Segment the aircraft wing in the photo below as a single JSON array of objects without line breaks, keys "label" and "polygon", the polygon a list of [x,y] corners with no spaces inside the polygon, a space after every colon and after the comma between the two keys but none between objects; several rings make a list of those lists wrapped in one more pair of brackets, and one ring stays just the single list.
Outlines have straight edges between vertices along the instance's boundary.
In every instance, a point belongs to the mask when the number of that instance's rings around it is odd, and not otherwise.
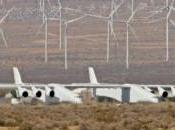
[{"label": "aircraft wing", "polygon": [[19,87],[19,86],[25,88],[29,88],[33,87],[40,88],[44,88],[49,85],[45,84],[33,84],[25,83],[23,84],[0,84],[0,89],[8,89],[6,90],[11,89],[15,89]]},{"label": "aircraft wing", "polygon": [[166,90],[168,90],[172,88],[173,87],[175,87],[175,85],[143,85],[141,84],[136,86],[151,88],[149,89],[156,89],[160,87]]},{"label": "aircraft wing", "polygon": [[13,89],[17,88],[17,85],[13,84],[0,84],[0,89]]},{"label": "aircraft wing", "polygon": [[75,89],[78,88],[100,88],[107,89],[105,88],[112,89],[120,88],[123,87],[128,88],[130,87],[126,85],[116,84],[105,84],[101,83],[97,84],[87,83],[74,83],[72,84],[67,84],[63,85],[64,87],[69,88]]},{"label": "aircraft wing", "polygon": [[[57,86],[69,88],[115,88],[124,87],[123,85],[113,84],[115,85],[111,84],[99,84],[83,83],[75,83],[71,84],[57,84]],[[26,83],[22,84],[0,84],[0,89],[15,89],[19,87],[17,86],[20,86],[26,88],[31,88],[33,86],[37,88],[45,88],[46,84],[31,84]],[[50,86],[52,87],[53,84],[49,84],[48,86]]]},{"label": "aircraft wing", "polygon": [[139,87],[143,88],[141,87],[146,87],[151,89],[155,89],[159,87],[166,89],[171,89],[171,87],[175,87],[175,85],[152,85],[136,84],[119,84],[103,83],[97,83],[99,84],[93,83],[74,83],[70,84],[64,84],[64,87],[71,88],[118,88],[123,87],[128,88],[134,85],[135,86]]},{"label": "aircraft wing", "polygon": [[[123,87],[128,88],[133,85],[125,84],[115,84],[101,83],[97,84],[89,83],[80,83],[64,84],[59,84],[55,83],[53,84],[57,84],[57,86],[69,88],[114,88],[112,89],[116,88],[120,88]],[[27,83],[21,84],[5,83],[3,84],[4,83],[0,84],[0,89],[15,89],[19,86],[26,88],[31,88],[33,86],[37,88],[45,88],[47,86],[52,86],[52,84],[33,84]],[[174,85],[137,85],[135,86],[142,87],[147,87],[153,89],[157,89],[155,88],[161,87],[165,89],[171,89],[171,87],[175,87]]]}]

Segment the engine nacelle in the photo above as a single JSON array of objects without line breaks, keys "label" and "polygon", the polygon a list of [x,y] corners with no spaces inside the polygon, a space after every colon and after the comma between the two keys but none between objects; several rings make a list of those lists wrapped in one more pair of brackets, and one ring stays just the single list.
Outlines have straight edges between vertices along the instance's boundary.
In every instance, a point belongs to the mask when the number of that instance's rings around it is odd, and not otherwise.
[{"label": "engine nacelle", "polygon": [[163,98],[167,98],[168,96],[168,92],[162,88],[160,87],[158,87],[158,91],[159,95]]},{"label": "engine nacelle", "polygon": [[32,92],[34,97],[39,98],[41,98],[43,95],[43,90],[42,90],[38,88],[32,87]]},{"label": "engine nacelle", "polygon": [[26,88],[19,87],[15,90],[12,90],[11,93],[12,97],[11,102],[12,104],[27,103],[31,103],[32,99],[32,91]]},{"label": "engine nacelle", "polygon": [[45,102],[46,101],[46,97],[45,90],[39,88],[33,87],[32,88],[33,98],[34,98],[43,102]]},{"label": "engine nacelle", "polygon": [[55,97],[55,93],[54,89],[52,89],[49,87],[45,87],[46,92],[46,96],[51,97],[49,98],[54,98]]},{"label": "engine nacelle", "polygon": [[26,98],[31,97],[31,91],[25,88],[19,87],[18,88],[16,91],[16,97],[22,98]]}]

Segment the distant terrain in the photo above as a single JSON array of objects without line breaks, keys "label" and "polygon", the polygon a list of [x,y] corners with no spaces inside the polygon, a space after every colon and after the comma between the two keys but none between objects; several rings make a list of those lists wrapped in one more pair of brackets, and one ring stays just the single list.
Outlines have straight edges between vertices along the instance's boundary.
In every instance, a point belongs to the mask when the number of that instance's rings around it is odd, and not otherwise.
[{"label": "distant terrain", "polygon": [[[89,66],[94,66],[100,82],[127,83],[164,84],[174,84],[175,76],[175,57],[174,30],[173,26],[170,26],[170,58],[169,62],[165,62],[166,47],[165,44],[165,21],[152,24],[140,23],[132,23],[132,26],[135,30],[137,37],[135,37],[131,31],[129,32],[130,40],[129,46],[130,48],[130,70],[126,69],[125,61],[126,53],[126,25],[123,23],[118,23],[114,21],[114,30],[117,36],[117,41],[111,38],[110,53],[110,59],[108,64],[106,61],[106,42],[107,22],[89,17],[81,20],[79,22],[73,23],[68,26],[68,70],[64,71],[64,47],[59,50],[59,22],[49,21],[48,35],[49,59],[49,63],[44,63],[44,28],[39,29],[42,24],[42,13],[38,11],[38,5],[37,1],[31,0],[7,0],[5,7],[1,9],[3,13],[4,11],[13,7],[15,7],[15,11],[10,14],[6,21],[1,25],[4,31],[8,44],[8,48],[4,47],[1,37],[0,38],[0,82],[13,82],[11,68],[16,65],[21,71],[24,81],[29,82],[40,82],[44,83],[55,82],[63,83],[82,82],[89,82],[87,70]],[[109,1],[96,0],[82,1],[76,0],[73,2],[69,0],[63,0],[63,7],[68,7],[81,9],[87,12],[91,9],[91,13],[105,16],[109,15],[110,5]],[[115,20],[125,20],[130,16],[130,11],[127,6],[126,2],[121,8]],[[68,12],[64,12],[65,19],[69,19],[80,16],[77,14]],[[143,11],[137,14],[136,19],[147,15],[146,11]],[[48,16],[53,17],[53,12],[57,11],[57,9],[51,10],[46,2],[47,9],[52,11]],[[167,11],[165,10],[156,17],[164,17]],[[144,0],[136,2],[136,7],[140,2],[146,2],[150,5],[149,1]],[[162,6],[164,1],[157,1],[156,4]],[[54,0],[51,1],[52,6],[58,6]],[[103,12],[101,8],[105,8]],[[174,16],[172,12],[172,20]],[[1,14],[2,17],[4,13]]]}]

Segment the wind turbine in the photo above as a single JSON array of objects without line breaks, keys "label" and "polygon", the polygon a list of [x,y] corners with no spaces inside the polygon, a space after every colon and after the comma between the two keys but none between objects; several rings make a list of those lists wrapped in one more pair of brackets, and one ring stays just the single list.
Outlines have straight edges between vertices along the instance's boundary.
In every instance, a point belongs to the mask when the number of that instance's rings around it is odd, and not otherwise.
[{"label": "wind turbine", "polygon": [[59,11],[60,23],[59,27],[60,25],[60,31],[59,29],[60,33],[60,44],[59,42],[60,45],[59,46],[61,50],[62,46],[62,4],[61,0],[58,0],[59,8],[60,13]]},{"label": "wind turbine", "polygon": [[174,10],[173,6],[174,2],[174,0],[172,0],[171,4],[168,9],[169,9],[169,10],[166,17],[166,62],[170,61],[169,60],[169,26],[170,16],[173,10]]},{"label": "wind turbine", "polygon": [[[62,46],[62,0],[58,0],[59,10],[59,19],[55,18],[56,19],[52,18],[54,19],[50,18],[46,18],[49,20],[54,20],[55,22],[55,20],[60,22],[59,25],[60,39],[59,47],[61,50]],[[40,9],[42,13],[43,14],[42,19],[43,22],[39,28],[39,31],[37,31],[37,35],[39,33],[41,28],[44,26],[45,22],[45,0],[40,0]],[[47,2],[50,3],[50,1]]]},{"label": "wind turbine", "polygon": [[55,18],[48,18],[45,14],[44,18],[45,16],[44,20],[45,20],[43,25],[42,23],[42,27],[44,24],[44,34],[45,32],[44,37],[45,37],[44,44],[45,48],[44,46],[44,60],[46,64],[48,61],[48,22],[51,21],[58,21],[61,19]]},{"label": "wind turbine", "polygon": [[[11,8],[11,9],[7,11],[7,12],[0,20],[0,26],[2,25],[5,20],[13,10],[15,8]],[[0,32],[2,39],[4,43],[5,47],[8,47],[7,41],[5,37],[3,29],[0,27]]]},{"label": "wind turbine", "polygon": [[40,10],[42,13],[42,22],[44,25],[45,19],[45,0],[40,0],[39,2],[39,6]]},{"label": "wind turbine", "polygon": [[[99,15],[89,14],[91,13],[85,13],[80,10],[76,9],[68,8],[63,8],[66,10],[77,12],[83,14],[81,15],[86,15],[86,16],[95,18],[105,20],[106,21],[107,19],[107,63],[109,59],[109,55],[110,41],[110,27],[114,27],[109,24],[111,24],[110,19],[111,21],[111,17],[113,14],[113,12],[107,17]],[[65,55],[65,69],[67,69],[67,49],[65,51],[66,52]],[[67,40],[63,40],[65,41],[65,44],[66,48],[67,48],[67,44],[66,46]],[[65,28],[67,28],[68,25],[65,23]],[[67,34],[66,36],[65,34],[67,33],[65,32],[64,36],[65,35],[66,38]],[[66,30],[68,29],[64,29]]]},{"label": "wind turbine", "polygon": [[136,13],[140,10],[144,9],[146,7],[144,6],[137,6],[139,7],[135,9],[135,10],[131,15],[126,22],[126,30],[127,28],[126,37],[126,68],[129,69],[129,29],[131,28],[132,30],[132,27],[130,25],[131,22]]},{"label": "wind turbine", "polygon": [[49,18],[45,17],[45,63],[49,62],[48,61],[48,19]]},{"label": "wind turbine", "polygon": [[43,23],[41,26],[41,28],[43,24],[44,26],[45,28],[44,27],[45,31],[45,35],[44,50],[44,60],[46,64],[48,61],[48,19],[45,12],[45,0],[40,0],[40,5],[42,10],[41,10],[43,14],[42,19]]},{"label": "wind turbine", "polygon": [[[45,39],[44,44],[45,42],[44,60],[46,64],[48,61],[48,22],[49,20],[54,21],[60,21],[60,49],[62,46],[62,9],[61,0],[58,0],[59,8],[60,12],[60,16],[59,20],[58,18],[48,18],[46,13],[45,10],[45,0],[40,0],[41,10],[43,14],[42,18],[43,20],[43,22],[40,27],[39,30],[44,26],[45,34]],[[37,35],[39,32],[38,30]]]},{"label": "wind turbine", "polygon": [[123,0],[122,0],[118,6],[116,4],[115,0],[112,0],[111,3],[111,12],[108,17],[107,26],[107,64],[109,62],[110,48],[110,35],[113,35],[114,39],[117,39],[116,35],[114,31],[114,24],[113,26],[114,20],[114,14],[116,13],[123,3]]},{"label": "wind turbine", "polygon": [[82,13],[83,12],[80,10],[68,8],[64,8],[64,9],[77,12],[81,13],[84,15],[95,18],[101,19],[107,21],[107,45],[106,49],[107,47],[106,55],[106,59],[107,63],[109,62],[110,48],[110,36],[113,35],[114,37],[114,39],[116,39],[116,35],[114,31],[114,25],[113,27],[114,18],[114,14],[116,13],[123,3],[123,0],[121,0],[120,4],[118,5],[117,6],[115,0],[112,0],[111,3],[111,12],[108,17],[103,16],[99,15],[90,14],[86,13]]},{"label": "wind turbine", "polygon": [[[114,31],[113,23],[113,19],[114,15],[120,7],[122,5],[123,1],[123,0],[122,1],[117,7],[115,1],[116,0],[112,0],[111,8],[111,12],[112,11],[108,17],[106,17],[90,14],[82,13],[85,14],[81,17],[71,20],[70,20],[66,22],[64,22],[65,27],[64,34],[65,51],[65,69],[69,68],[68,67],[67,60],[67,36],[68,24],[69,24],[87,16],[92,17],[98,18],[102,19],[107,20],[107,62],[109,61],[109,57],[110,43],[110,34],[114,36],[115,39],[116,37],[116,35]],[[44,1],[46,0],[42,0],[42,4],[43,18],[43,23],[45,26],[45,62],[49,61],[48,60],[48,53],[47,49],[48,41],[48,30],[47,23],[48,25],[48,20],[50,20],[53,18],[47,18],[45,14],[45,6]],[[61,4],[61,0],[58,0],[58,1],[60,8],[59,7],[60,11],[60,49],[62,45],[62,15],[61,10],[64,9]],[[77,11],[76,9],[71,9],[67,8],[68,10]],[[59,20],[57,19],[52,19],[55,20]],[[78,10],[78,11],[82,12],[79,10]]]},{"label": "wind turbine", "polygon": [[74,22],[78,21],[86,17],[86,15],[84,15],[82,16],[77,18],[64,22],[65,27],[64,30],[64,42],[65,56],[65,70],[69,69],[68,68],[68,53],[67,48],[68,42],[67,38],[68,28],[68,24],[70,24]]}]

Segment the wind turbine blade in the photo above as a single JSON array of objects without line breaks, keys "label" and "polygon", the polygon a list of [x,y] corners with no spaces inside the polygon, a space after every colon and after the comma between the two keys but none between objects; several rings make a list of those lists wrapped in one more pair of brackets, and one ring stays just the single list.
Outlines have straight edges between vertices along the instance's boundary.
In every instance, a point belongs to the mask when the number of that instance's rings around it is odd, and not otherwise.
[{"label": "wind turbine blade", "polygon": [[63,7],[63,10],[76,12],[77,13],[81,13],[82,11],[82,10],[70,8],[69,7],[65,7],[64,9]]},{"label": "wind turbine blade", "polygon": [[15,8],[10,8],[12,9],[8,10],[8,12],[1,18],[0,23],[1,25],[4,21],[13,10]]},{"label": "wind turbine blade", "polygon": [[110,31],[111,35],[115,35],[113,22],[112,20],[109,20],[110,26]]},{"label": "wind turbine blade", "polygon": [[83,15],[90,16],[88,17],[93,17],[103,19],[108,19],[110,17],[101,16],[103,15],[97,15],[89,13],[84,12],[81,10],[69,8],[61,8],[64,10],[69,11],[73,11],[77,13],[79,13]]},{"label": "wind turbine blade", "polygon": [[114,30],[114,26],[111,20],[110,23],[110,30],[111,32],[110,33],[113,37],[116,42],[117,42],[117,47],[118,45],[118,39],[116,34]]},{"label": "wind turbine blade", "polygon": [[8,48],[7,40],[6,40],[3,29],[0,29],[0,34],[1,32],[2,39],[6,48]]},{"label": "wind turbine blade", "polygon": [[75,22],[86,17],[86,15],[83,15],[83,16],[70,20],[66,22],[67,24]]},{"label": "wind turbine blade", "polygon": [[113,16],[115,12],[119,9],[124,2],[123,0],[122,0],[118,6],[115,6],[114,4],[114,10],[110,13],[109,18]]}]

